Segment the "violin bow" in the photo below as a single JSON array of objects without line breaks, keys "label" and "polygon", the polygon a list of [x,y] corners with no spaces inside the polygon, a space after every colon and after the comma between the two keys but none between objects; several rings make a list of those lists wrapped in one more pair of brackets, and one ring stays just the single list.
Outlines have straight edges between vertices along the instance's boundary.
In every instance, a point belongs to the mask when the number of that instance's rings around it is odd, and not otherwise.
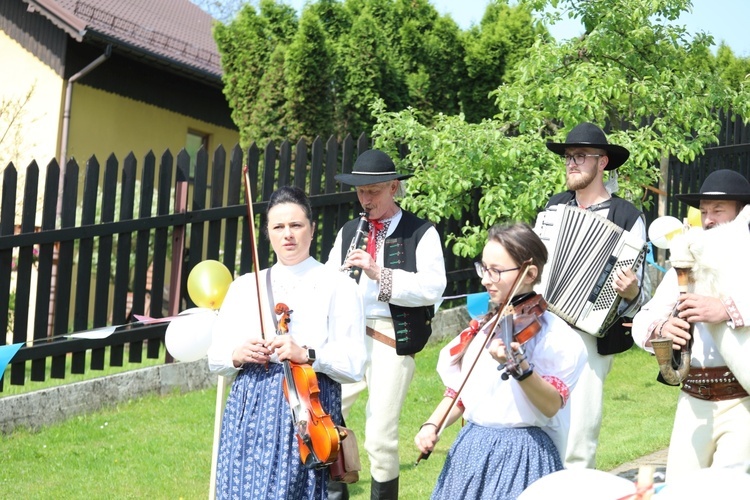
[{"label": "violin bow", "polygon": [[245,166],[243,172],[246,196],[246,200],[248,215],[249,232],[253,269],[255,278],[255,282],[257,302],[258,312],[261,322],[261,337],[265,340],[266,325],[264,323],[262,311],[261,291],[259,279],[259,270],[260,272],[257,244],[257,240],[255,234],[255,218],[252,205],[253,200],[249,168]]},{"label": "violin bow", "polygon": [[[246,201],[248,212],[248,219],[250,242],[252,250],[252,260],[255,279],[258,312],[261,323],[261,336],[265,341],[265,328],[262,311],[262,307],[259,278],[259,261],[257,247],[257,241],[255,235],[255,219],[252,205],[253,199],[250,181],[249,169],[246,165],[243,170],[246,196]],[[216,497],[216,480],[221,424],[224,406],[224,396],[226,384],[226,377],[221,375],[218,377],[215,415],[214,436],[212,450],[212,460],[209,490],[209,500],[214,500]]]},{"label": "violin bow", "polygon": [[[483,344],[483,348],[479,350],[461,384],[449,406],[440,419],[437,425],[437,436],[439,437],[443,430],[447,419],[459,399],[460,394],[467,382],[482,353],[494,337],[494,332],[501,318],[507,315],[506,311],[512,299],[516,294],[527,274],[533,259],[528,259],[521,264],[519,273],[511,288],[511,292],[509,293],[501,307],[498,308],[498,312]],[[430,456],[431,452],[421,453],[414,464],[417,466],[422,459],[426,459]]]}]

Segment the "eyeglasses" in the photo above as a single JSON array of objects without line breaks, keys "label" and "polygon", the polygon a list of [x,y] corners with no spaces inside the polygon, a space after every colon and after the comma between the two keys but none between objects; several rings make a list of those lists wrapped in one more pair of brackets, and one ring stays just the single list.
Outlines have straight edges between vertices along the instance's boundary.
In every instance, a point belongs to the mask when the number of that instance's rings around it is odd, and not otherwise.
[{"label": "eyeglasses", "polygon": [[575,165],[581,165],[585,162],[587,157],[600,157],[606,155],[596,154],[588,154],[578,153],[573,155],[563,155],[565,165],[568,165],[572,160]]},{"label": "eyeglasses", "polygon": [[480,262],[475,262],[474,264],[477,275],[481,278],[487,273],[491,282],[496,283],[500,281],[502,277],[502,273],[510,271],[519,270],[520,267],[511,268],[502,270],[494,268],[489,268]]}]

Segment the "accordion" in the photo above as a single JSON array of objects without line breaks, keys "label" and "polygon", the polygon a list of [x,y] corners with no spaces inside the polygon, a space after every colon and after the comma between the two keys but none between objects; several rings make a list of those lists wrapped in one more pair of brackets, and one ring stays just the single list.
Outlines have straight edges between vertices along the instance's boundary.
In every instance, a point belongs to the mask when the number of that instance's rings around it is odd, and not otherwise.
[{"label": "accordion", "polygon": [[575,327],[597,337],[603,337],[608,329],[618,318],[618,307],[622,298],[613,290],[612,283],[616,270],[624,268],[634,269],[643,264],[647,247],[640,235],[630,233],[605,218],[590,211],[567,205],[555,205],[538,214],[534,230],[548,249],[548,260],[536,291],[544,296],[550,310]]}]

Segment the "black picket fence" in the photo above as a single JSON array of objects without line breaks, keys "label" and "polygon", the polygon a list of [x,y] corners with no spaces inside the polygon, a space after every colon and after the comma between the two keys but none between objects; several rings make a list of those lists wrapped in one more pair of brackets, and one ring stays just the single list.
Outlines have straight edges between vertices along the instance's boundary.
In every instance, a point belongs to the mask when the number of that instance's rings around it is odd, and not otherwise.
[{"label": "black picket fence", "polygon": [[[187,277],[194,266],[205,259],[219,260],[236,276],[252,270],[247,206],[245,202],[243,168],[249,168],[253,196],[254,228],[260,228],[269,195],[280,186],[295,185],[307,191],[317,218],[316,238],[310,253],[325,262],[340,226],[360,211],[355,192],[333,179],[338,172],[350,172],[356,156],[371,146],[364,134],[355,142],[349,135],[341,142],[316,140],[308,147],[303,139],[295,145],[269,143],[263,152],[253,144],[245,153],[237,146],[227,156],[223,146],[214,151],[210,166],[207,152],[198,152],[193,178],[188,181],[191,160],[184,150],[175,159],[168,150],[158,161],[153,153],[147,154],[140,166],[132,153],[120,163],[111,155],[102,168],[94,156],[86,163],[82,180],[79,165],[71,159],[63,172],[54,159],[44,171],[44,188],[40,227],[35,226],[40,169],[34,161],[26,170],[20,227],[14,224],[18,173],[12,163],[4,170],[0,224],[0,331],[8,331],[12,273],[15,277],[11,335],[3,336],[0,345],[25,342],[10,366],[10,384],[24,385],[27,363],[31,363],[30,380],[45,381],[48,357],[51,378],[65,378],[66,360],[70,356],[70,373],[85,373],[86,352],[90,350],[90,369],[104,369],[105,351],[109,347],[109,365],[122,366],[126,352],[130,362],[142,362],[144,350],[148,358],[158,358],[167,324],[130,326],[134,316],[166,317],[194,305],[185,292]],[[459,258],[445,250],[449,284],[445,295],[458,295],[479,289],[479,282],[468,259]],[[70,338],[67,334],[116,325],[116,332],[103,339]],[[257,237],[259,264],[262,269],[274,262],[267,239]],[[443,235],[460,230],[458,221],[439,223],[438,230]],[[62,201],[58,208],[58,191]]]},{"label": "black picket fence", "polygon": [[[45,381],[48,363],[51,378],[65,378],[68,357],[72,373],[86,372],[86,352],[90,351],[90,369],[103,370],[107,348],[110,366],[122,366],[126,353],[130,362],[141,362],[143,355],[158,359],[167,324],[128,326],[135,315],[166,317],[194,305],[185,292],[187,276],[194,266],[206,259],[220,260],[236,276],[252,270],[242,168],[249,168],[254,214],[262,214],[272,191],[283,185],[297,185],[309,193],[317,218],[316,238],[311,249],[312,256],[325,261],[339,227],[360,211],[355,192],[335,182],[335,173],[350,172],[356,157],[371,145],[364,134],[355,141],[348,135],[340,144],[333,136],[325,144],[319,137],[309,147],[303,139],[294,145],[285,140],[278,148],[270,142],[262,152],[255,144],[245,152],[235,146],[228,155],[222,146],[214,152],[210,165],[207,151],[198,151],[193,178],[188,181],[191,159],[184,150],[175,157],[167,150],[158,161],[153,153],[147,154],[140,166],[132,153],[120,163],[112,154],[102,167],[94,156],[86,164],[81,179],[80,166],[71,159],[63,172],[54,160],[42,172],[34,161],[25,171],[20,226],[15,224],[17,172],[12,164],[4,170],[0,218],[0,332],[8,331],[10,310],[13,318],[11,334],[0,337],[0,345],[25,342],[10,366],[10,384],[23,385],[29,362],[31,381]],[[717,168],[730,168],[750,177],[750,146],[745,125],[735,117],[723,118],[720,146],[707,149],[705,155],[689,165],[671,160],[666,184],[667,214],[685,218],[687,207],[674,199],[674,194],[697,191],[706,175]],[[470,259],[456,257],[448,247],[444,252],[448,277],[447,297],[478,291],[480,286]],[[444,240],[448,234],[458,234],[463,223],[479,224],[475,206],[459,220],[442,221],[437,227]],[[71,339],[66,334],[116,325],[115,333],[104,339]],[[269,243],[263,238],[257,238],[260,267],[267,267],[273,260]],[[656,216],[656,195],[651,191],[652,208],[646,213],[649,224]],[[37,207],[40,173],[45,179],[41,210]],[[261,227],[263,215],[256,215],[253,228]],[[42,214],[39,227],[36,220],[38,210]],[[5,379],[0,377],[0,392]]]}]

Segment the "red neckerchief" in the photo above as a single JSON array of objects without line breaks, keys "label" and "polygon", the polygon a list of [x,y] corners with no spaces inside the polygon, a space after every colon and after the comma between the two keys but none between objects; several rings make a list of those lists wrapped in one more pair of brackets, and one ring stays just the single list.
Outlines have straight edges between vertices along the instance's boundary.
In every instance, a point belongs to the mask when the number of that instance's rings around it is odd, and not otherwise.
[{"label": "red neckerchief", "polygon": [[468,346],[471,341],[476,335],[479,331],[480,323],[476,320],[472,319],[469,324],[469,327],[460,333],[460,342],[456,345],[451,348],[449,352],[452,357],[463,352]]},{"label": "red neckerchief", "polygon": [[377,258],[377,236],[378,232],[384,228],[384,223],[379,220],[373,219],[368,219],[369,225],[369,231],[366,251],[371,255],[374,260],[378,259]]}]

